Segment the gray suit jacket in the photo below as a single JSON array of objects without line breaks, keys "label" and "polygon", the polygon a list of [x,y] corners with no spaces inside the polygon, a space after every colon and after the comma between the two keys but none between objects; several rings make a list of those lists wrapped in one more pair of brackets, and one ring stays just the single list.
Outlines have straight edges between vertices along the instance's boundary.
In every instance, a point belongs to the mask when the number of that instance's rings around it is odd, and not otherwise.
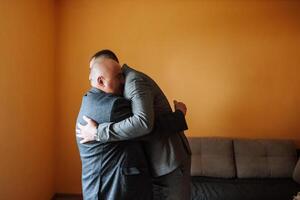
[{"label": "gray suit jacket", "polygon": [[[171,172],[190,156],[191,152],[187,139],[182,131],[188,127],[183,128],[180,133],[180,127],[175,126],[182,124],[181,120],[176,117],[171,117],[172,110],[166,97],[157,84],[148,76],[129,67],[125,64],[122,68],[125,77],[125,81],[124,97],[131,100],[133,115],[117,123],[103,123],[98,126],[98,130],[99,142],[104,143],[114,141],[120,141],[138,138],[149,134],[153,134],[152,138],[144,141],[144,145],[147,156],[149,160],[150,168],[153,176],[161,176]],[[170,127],[168,128],[155,128],[154,123],[154,119],[164,125],[162,127]]]},{"label": "gray suit jacket", "polygon": [[[84,199],[147,199],[147,193],[145,197],[137,198],[128,188],[134,186],[136,191],[148,191],[146,181],[149,176],[148,167],[148,162],[141,142],[133,140],[129,141],[108,142],[103,144],[98,142],[91,142],[83,144],[79,144],[81,139],[77,138],[77,143],[80,154],[82,165],[82,187]],[[98,123],[113,122],[118,122],[132,116],[130,101],[122,97],[105,93],[95,88],[91,88],[83,97],[81,107],[77,119],[77,123],[86,124],[82,117],[85,115]],[[130,185],[123,186],[121,179],[125,181],[128,179],[127,175],[132,175],[137,176],[137,173],[139,178],[143,180],[143,183],[134,183]],[[121,170],[122,174],[126,174],[126,177],[117,177],[121,174],[117,170]],[[108,186],[112,188],[107,189]]]}]

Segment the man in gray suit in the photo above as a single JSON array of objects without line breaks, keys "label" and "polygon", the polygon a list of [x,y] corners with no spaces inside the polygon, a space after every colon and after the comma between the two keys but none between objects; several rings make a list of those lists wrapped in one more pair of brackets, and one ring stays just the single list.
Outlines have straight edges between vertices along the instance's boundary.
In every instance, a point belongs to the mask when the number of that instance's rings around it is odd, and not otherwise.
[{"label": "man in gray suit", "polygon": [[[84,200],[152,200],[152,191],[151,178],[146,157],[141,142],[136,140],[101,143],[93,141],[84,144],[77,136],[77,142],[82,164],[82,188]],[[124,79],[120,68],[115,66],[108,66],[95,64],[90,73],[90,80],[92,87],[83,97],[80,111],[78,115],[77,122],[79,128],[85,123],[84,119],[92,123],[100,124],[110,122],[118,122],[132,116],[130,101],[122,97],[122,85]],[[89,117],[92,121],[86,118],[85,116]]]},{"label": "man in gray suit", "polygon": [[[84,142],[96,140],[101,143],[105,143],[115,141],[123,141],[133,139],[150,134],[155,136],[147,140],[144,143],[145,150],[149,163],[153,178],[152,182],[153,188],[154,199],[185,200],[190,200],[190,177],[191,151],[187,139],[183,133],[172,129],[155,129],[154,123],[154,119],[160,119],[172,112],[172,110],[165,95],[156,83],[148,76],[129,67],[125,64],[122,68],[125,78],[125,82],[124,97],[130,100],[132,105],[132,111],[133,115],[117,123],[112,122],[108,123],[100,123],[98,127],[88,121],[87,125],[80,127],[80,132]],[[114,53],[108,50],[104,50],[95,54],[91,62],[91,66],[101,60],[107,62],[107,64],[115,65],[119,63],[117,58]],[[176,112],[180,115],[184,115],[186,111],[184,104],[175,102]]]}]

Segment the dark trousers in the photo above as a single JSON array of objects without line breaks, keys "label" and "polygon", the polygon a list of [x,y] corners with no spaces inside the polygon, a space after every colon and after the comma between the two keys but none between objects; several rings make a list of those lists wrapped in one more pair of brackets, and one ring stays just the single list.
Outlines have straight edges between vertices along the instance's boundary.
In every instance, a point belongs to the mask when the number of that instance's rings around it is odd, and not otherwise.
[{"label": "dark trousers", "polygon": [[119,168],[118,170],[114,171],[102,178],[101,191],[99,195],[99,200],[152,200],[151,187],[151,181],[149,173],[136,168]]},{"label": "dark trousers", "polygon": [[190,157],[185,161],[176,169],[170,173],[166,175],[154,178],[153,178],[152,182],[153,188],[153,199],[156,200],[190,200],[191,198],[191,184],[190,177],[191,163],[191,159]]}]

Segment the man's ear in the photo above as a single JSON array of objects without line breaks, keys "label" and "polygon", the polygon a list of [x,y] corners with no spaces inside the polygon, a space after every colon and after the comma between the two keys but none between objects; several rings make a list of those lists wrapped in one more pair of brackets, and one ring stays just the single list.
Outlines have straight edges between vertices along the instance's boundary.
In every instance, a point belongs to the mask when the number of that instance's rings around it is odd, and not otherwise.
[{"label": "man's ear", "polygon": [[105,86],[104,83],[104,77],[103,76],[99,76],[97,79],[98,84],[103,87]]}]

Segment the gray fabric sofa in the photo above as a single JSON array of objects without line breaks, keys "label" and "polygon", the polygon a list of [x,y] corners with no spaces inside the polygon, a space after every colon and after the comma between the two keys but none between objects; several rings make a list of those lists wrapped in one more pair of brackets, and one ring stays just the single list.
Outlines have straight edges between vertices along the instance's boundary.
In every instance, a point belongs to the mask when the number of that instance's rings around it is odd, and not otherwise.
[{"label": "gray fabric sofa", "polygon": [[219,137],[201,137],[199,138],[189,138],[189,142],[192,150],[192,164],[191,168],[192,176],[192,199],[195,200],[264,200],[292,200],[294,195],[300,192],[300,184],[293,180],[293,174],[300,174],[295,172],[295,167],[299,156],[297,152],[295,144],[291,141],[287,140],[247,139],[217,138]]}]

